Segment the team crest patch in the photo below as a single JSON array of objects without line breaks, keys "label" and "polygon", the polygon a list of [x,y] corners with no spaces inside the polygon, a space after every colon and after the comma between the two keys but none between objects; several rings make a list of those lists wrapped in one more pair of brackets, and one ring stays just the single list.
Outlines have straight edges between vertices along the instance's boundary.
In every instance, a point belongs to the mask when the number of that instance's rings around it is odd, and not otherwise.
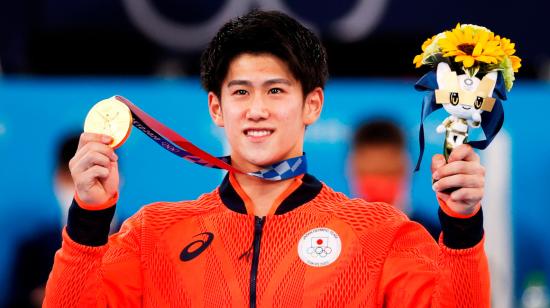
[{"label": "team crest patch", "polygon": [[314,267],[322,267],[327,266],[337,260],[341,252],[341,240],[338,234],[334,231],[328,228],[315,228],[305,233],[300,240],[298,244],[298,255],[303,262]]}]

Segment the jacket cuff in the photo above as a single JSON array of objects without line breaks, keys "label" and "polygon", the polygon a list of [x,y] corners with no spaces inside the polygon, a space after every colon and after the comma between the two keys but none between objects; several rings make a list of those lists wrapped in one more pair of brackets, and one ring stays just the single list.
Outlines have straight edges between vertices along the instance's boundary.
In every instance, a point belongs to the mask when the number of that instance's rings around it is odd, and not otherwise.
[{"label": "jacket cuff", "polygon": [[458,218],[449,215],[440,207],[438,212],[442,230],[442,237],[444,245],[453,249],[465,249],[475,247],[482,239],[484,234],[483,225],[483,214],[481,208],[472,216],[468,218]]},{"label": "jacket cuff", "polygon": [[66,230],[69,237],[75,242],[82,245],[91,246],[101,246],[107,244],[109,234],[111,221],[114,216],[116,206],[112,206],[108,208],[100,210],[88,210],[79,206],[77,202],[74,199],[69,209],[69,211]]},{"label": "jacket cuff", "polygon": [[112,197],[103,203],[97,205],[93,204],[89,204],[80,199],[76,191],[75,192],[74,199],[79,206],[81,208],[94,211],[97,210],[102,210],[113,206],[117,203],[118,199],[118,192]]}]

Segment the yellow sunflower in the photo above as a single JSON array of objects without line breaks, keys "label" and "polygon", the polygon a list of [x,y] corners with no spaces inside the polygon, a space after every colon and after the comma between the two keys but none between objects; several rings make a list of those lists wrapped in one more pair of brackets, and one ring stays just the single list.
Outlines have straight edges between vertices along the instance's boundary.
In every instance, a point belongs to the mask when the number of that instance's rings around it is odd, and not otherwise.
[{"label": "yellow sunflower", "polygon": [[505,54],[500,45],[501,41],[494,36],[494,33],[485,28],[471,25],[462,25],[458,24],[455,29],[445,32],[445,37],[441,38],[438,42],[444,57],[454,57],[455,62],[462,62],[465,68],[471,68],[477,62],[482,62],[490,64],[496,64],[501,61]]},{"label": "yellow sunflower", "polygon": [[[515,48],[515,43],[512,43],[509,39],[502,37],[504,38],[500,38],[500,44],[502,49],[505,54],[505,55],[509,57],[512,64],[513,71],[517,73],[519,68],[521,67],[521,59],[518,57],[514,55],[516,51]],[[497,38],[499,38],[498,35]]]},{"label": "yellow sunflower", "polygon": [[500,44],[502,49],[507,56],[511,56],[514,55],[515,51],[515,43],[512,43],[509,39],[502,37],[504,38],[500,38],[499,36],[495,36],[497,37],[495,38],[500,40]]},{"label": "yellow sunflower", "polygon": [[463,25],[458,24],[454,29],[440,33],[426,40],[422,45],[422,53],[414,58],[413,61],[417,68],[423,65],[428,65],[435,66],[440,62],[445,60],[440,57],[445,57],[462,64],[462,69],[467,75],[474,76],[479,73],[484,74],[491,71],[501,71],[506,88],[509,92],[515,79],[514,75],[522,65],[519,57],[515,55],[515,44],[505,37],[501,37],[484,27],[468,24]]},{"label": "yellow sunflower", "polygon": [[435,35],[430,38],[429,38],[423,43],[421,49],[424,52],[414,57],[416,58],[413,59],[413,64],[415,64],[416,68],[419,68],[423,63],[424,56],[426,49],[433,41],[436,36],[437,35]]},{"label": "yellow sunflower", "polygon": [[521,64],[521,59],[519,57],[515,56],[511,56],[509,57],[512,63],[512,66],[514,73],[517,73],[519,69],[522,65]]}]

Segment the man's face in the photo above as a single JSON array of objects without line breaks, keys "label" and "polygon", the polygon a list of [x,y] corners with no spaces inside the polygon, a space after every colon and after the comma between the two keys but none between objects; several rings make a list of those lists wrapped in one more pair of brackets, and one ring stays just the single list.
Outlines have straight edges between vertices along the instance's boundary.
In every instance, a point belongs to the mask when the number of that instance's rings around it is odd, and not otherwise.
[{"label": "man's face", "polygon": [[221,98],[209,92],[209,107],[212,118],[217,125],[224,128],[232,149],[232,164],[246,171],[255,171],[260,167],[267,166],[285,159],[302,155],[305,126],[313,123],[319,116],[323,101],[323,91],[319,88],[315,89],[304,98],[300,82],[296,80],[284,62],[275,56],[268,54],[241,54],[233,59],[230,63],[226,77],[221,86]]}]

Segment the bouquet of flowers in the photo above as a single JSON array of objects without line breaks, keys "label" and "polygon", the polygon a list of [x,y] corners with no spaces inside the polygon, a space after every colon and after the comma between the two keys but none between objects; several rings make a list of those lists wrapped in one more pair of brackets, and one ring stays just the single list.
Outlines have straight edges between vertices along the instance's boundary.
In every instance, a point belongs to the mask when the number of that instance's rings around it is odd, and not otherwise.
[{"label": "bouquet of flowers", "polygon": [[422,45],[422,53],[416,56],[413,61],[417,68],[423,65],[428,65],[434,67],[441,62],[447,62],[454,71],[460,69],[471,77],[476,76],[479,72],[482,76],[491,71],[500,71],[502,73],[507,91],[510,91],[515,80],[514,75],[521,66],[521,59],[515,55],[515,44],[508,39],[497,35],[485,27],[467,24],[462,25],[458,24],[455,28],[449,31],[445,31],[427,39]]},{"label": "bouquet of flowers", "polygon": [[[425,64],[433,69],[419,80],[415,85],[416,90],[428,92],[424,98],[422,106],[422,121],[420,127],[420,155],[416,167],[418,171],[422,159],[424,144],[423,121],[431,112],[443,107],[450,115],[437,128],[437,133],[445,133],[444,154],[447,159],[452,150],[461,144],[468,143],[474,148],[485,149],[496,135],[502,126],[504,119],[504,112],[501,101],[507,99],[506,92],[510,91],[515,79],[514,75],[521,66],[521,59],[515,55],[515,44],[508,39],[495,34],[487,28],[475,25],[465,24],[458,24],[454,29],[440,33],[426,40],[422,45],[422,53],[416,56],[412,62],[418,68]],[[476,128],[481,126],[485,134],[486,140],[468,141],[469,128]]]}]

